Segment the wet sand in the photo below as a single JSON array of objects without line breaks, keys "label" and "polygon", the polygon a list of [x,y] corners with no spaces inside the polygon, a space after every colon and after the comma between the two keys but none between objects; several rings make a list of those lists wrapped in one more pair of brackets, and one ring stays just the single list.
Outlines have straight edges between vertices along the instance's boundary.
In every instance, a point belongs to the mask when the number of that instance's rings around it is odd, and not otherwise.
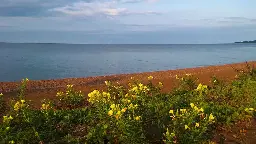
[{"label": "wet sand", "polygon": [[[166,92],[170,91],[173,88],[177,86],[177,81],[175,77],[176,75],[181,76],[189,73],[193,75],[198,78],[201,83],[209,84],[209,82],[213,76],[223,79],[227,81],[232,81],[237,73],[235,69],[246,69],[246,64],[244,61],[243,63],[227,64],[225,65],[211,66],[192,68],[174,70],[160,71],[139,73],[127,74],[112,75],[106,76],[88,77],[84,78],[71,78],[51,80],[40,80],[34,81],[30,80],[27,85],[27,89],[25,98],[33,101],[35,105],[40,104],[40,101],[46,98],[50,99],[54,99],[57,91],[61,90],[65,90],[67,84],[73,84],[76,90],[80,90],[86,95],[93,90],[96,89],[102,90],[102,89],[106,88],[105,81],[117,82],[121,84],[126,84],[131,80],[131,76],[143,82],[147,81],[148,76],[154,76],[153,82],[161,82],[164,84],[163,91]],[[0,82],[0,93],[3,93],[7,99],[15,97],[20,84],[20,82]],[[247,63],[252,66],[256,66],[256,61],[252,61]]]}]

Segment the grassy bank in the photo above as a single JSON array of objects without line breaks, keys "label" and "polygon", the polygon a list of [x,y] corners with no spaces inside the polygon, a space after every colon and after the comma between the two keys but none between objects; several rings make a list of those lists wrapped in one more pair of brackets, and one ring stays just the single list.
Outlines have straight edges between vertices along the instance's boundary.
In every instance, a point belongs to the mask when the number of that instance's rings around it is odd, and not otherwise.
[{"label": "grassy bank", "polygon": [[236,79],[233,82],[229,83],[213,77],[210,85],[201,84],[192,74],[186,74],[177,78],[180,83],[178,87],[167,93],[161,91],[163,83],[152,83],[153,77],[148,77],[148,83],[140,83],[140,81],[131,78],[131,82],[127,85],[122,85],[106,81],[107,91],[102,91],[94,90],[85,97],[81,91],[75,91],[72,85],[67,85],[66,91],[56,93],[57,100],[44,100],[40,109],[34,108],[32,102],[25,100],[24,96],[26,84],[29,80],[23,80],[19,93],[13,100],[5,102],[0,95],[1,120],[0,129],[0,143],[129,143],[133,144],[138,143],[213,143],[212,140],[217,130],[224,127],[228,128],[240,121],[249,121],[256,115],[256,70],[249,67],[242,71],[238,71]]}]

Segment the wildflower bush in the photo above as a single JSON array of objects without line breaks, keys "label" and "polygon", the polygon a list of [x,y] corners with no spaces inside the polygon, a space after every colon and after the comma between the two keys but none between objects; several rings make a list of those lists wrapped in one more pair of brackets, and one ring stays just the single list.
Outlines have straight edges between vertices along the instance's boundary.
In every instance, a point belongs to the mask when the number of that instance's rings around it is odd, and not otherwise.
[{"label": "wildflower bush", "polygon": [[[180,82],[180,86],[166,94],[161,91],[163,85],[160,81],[157,85],[151,81],[154,77],[150,76],[147,83],[142,83],[137,80],[133,80],[127,85],[114,84],[108,81],[105,82],[107,87],[106,91],[94,90],[86,96],[80,91],[76,91],[72,85],[68,85],[65,92],[57,92],[56,96],[56,100],[43,100],[40,108],[33,107],[32,102],[25,99],[25,90],[28,79],[22,80],[21,88],[18,96],[9,102],[8,109],[4,109],[4,116],[2,116],[0,126],[0,143],[93,143],[126,143],[130,144],[153,143],[180,143],[184,144],[202,143],[206,143],[211,140],[215,130],[219,127],[231,126],[240,121],[248,121],[255,117],[256,99],[256,71],[250,68],[248,71],[239,73],[236,79],[231,83],[227,83],[214,77],[210,85],[199,83],[197,78],[190,74],[175,77]],[[0,93],[0,107],[2,110],[3,97]]]}]

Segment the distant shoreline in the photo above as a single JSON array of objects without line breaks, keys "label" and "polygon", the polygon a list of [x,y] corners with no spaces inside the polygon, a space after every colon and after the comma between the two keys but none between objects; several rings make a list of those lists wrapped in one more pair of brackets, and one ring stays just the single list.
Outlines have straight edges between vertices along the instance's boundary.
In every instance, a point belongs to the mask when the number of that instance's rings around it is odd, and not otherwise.
[{"label": "distant shoreline", "polygon": [[247,41],[235,42],[233,43],[256,43],[256,40],[252,40],[254,41]]},{"label": "distant shoreline", "polygon": [[68,45],[214,45],[231,44],[235,44],[233,43],[204,43],[200,44],[192,43],[182,44],[176,43],[172,43],[166,44],[168,43],[159,44],[161,43],[157,44],[159,43],[152,44],[148,43],[150,44],[144,43],[133,43],[135,44],[129,43],[112,43],[114,44],[104,43],[100,44],[99,42],[99,44],[95,43],[50,43],[44,42],[46,43],[42,42],[0,42],[0,44],[40,44],[53,45],[57,44]]}]

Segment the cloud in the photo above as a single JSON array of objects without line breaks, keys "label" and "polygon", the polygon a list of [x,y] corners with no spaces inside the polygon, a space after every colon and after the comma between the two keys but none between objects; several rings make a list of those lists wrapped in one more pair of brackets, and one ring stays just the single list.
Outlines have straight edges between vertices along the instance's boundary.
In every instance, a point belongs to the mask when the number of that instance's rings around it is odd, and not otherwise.
[{"label": "cloud", "polygon": [[[129,11],[125,8],[119,8],[115,6],[114,5],[125,3],[129,3],[150,2],[154,2],[158,0],[1,0],[0,7],[0,16],[8,16],[6,17],[15,16],[26,16],[24,17],[34,16],[38,17],[39,16],[53,16],[57,14],[53,12],[56,12],[71,15],[82,15],[86,16],[90,15],[99,14],[109,15],[111,16],[123,14],[128,14],[135,13]],[[138,13],[142,13],[144,12],[140,12]]]},{"label": "cloud", "polygon": [[234,26],[251,25],[255,25],[256,23],[256,18],[240,17],[220,17],[218,18],[213,18],[201,19],[200,21],[205,24],[211,25],[222,26]]},{"label": "cloud", "polygon": [[92,16],[96,15],[111,16],[130,15],[139,15],[152,14],[154,15],[161,14],[160,12],[148,11],[131,11],[126,8],[120,7],[117,6],[117,2],[114,1],[110,2],[80,2],[74,3],[70,5],[67,5],[63,7],[59,7],[48,10],[60,13],[67,15],[78,16]]},{"label": "cloud", "polygon": [[67,15],[78,16],[85,16],[102,15],[107,15],[112,16],[119,15],[122,13],[124,13],[128,10],[125,8],[116,8],[112,6],[114,2],[103,2],[105,3],[97,2],[92,3],[84,2],[78,2],[71,5],[67,5],[63,7],[59,7],[51,9],[50,11],[52,11],[62,13]]},{"label": "cloud", "polygon": [[146,2],[156,2],[160,0],[119,0],[120,2],[125,3],[133,3]]}]

